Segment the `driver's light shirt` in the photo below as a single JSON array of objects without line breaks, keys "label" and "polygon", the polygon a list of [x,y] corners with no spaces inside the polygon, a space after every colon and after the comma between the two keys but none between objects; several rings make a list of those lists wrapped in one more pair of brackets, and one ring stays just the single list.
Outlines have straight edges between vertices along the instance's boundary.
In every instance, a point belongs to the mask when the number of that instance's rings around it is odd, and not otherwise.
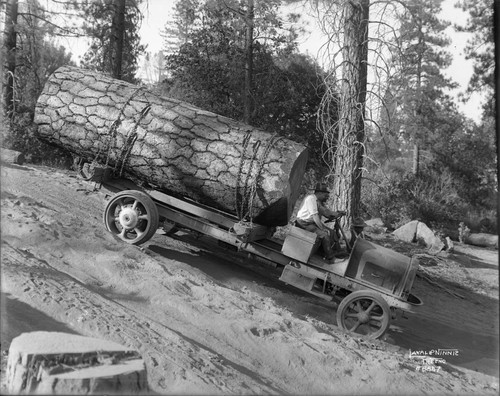
[{"label": "driver's light shirt", "polygon": [[304,200],[297,214],[297,219],[307,222],[313,222],[313,215],[318,213],[318,209],[317,198],[315,194],[309,194]]}]

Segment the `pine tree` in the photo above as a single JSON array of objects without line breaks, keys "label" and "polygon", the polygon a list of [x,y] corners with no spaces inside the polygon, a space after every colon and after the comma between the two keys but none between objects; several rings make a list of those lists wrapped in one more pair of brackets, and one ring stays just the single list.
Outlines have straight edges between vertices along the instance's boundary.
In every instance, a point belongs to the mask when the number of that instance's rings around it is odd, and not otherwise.
[{"label": "pine tree", "polygon": [[465,49],[466,59],[472,59],[474,63],[473,68],[473,73],[466,93],[480,92],[485,93],[485,97],[484,106],[485,116],[495,117],[496,112],[494,107],[495,101],[495,46],[493,12],[493,0],[463,0],[456,4],[470,15],[465,26],[456,26],[458,30],[471,33],[472,37],[468,42]]},{"label": "pine tree", "polygon": [[267,57],[280,53],[291,53],[296,46],[294,33],[282,28],[282,22],[278,19],[279,0],[254,2],[250,1],[207,0],[203,2],[194,1],[177,3],[174,24],[178,29],[169,29],[164,48],[171,48],[172,38],[176,31],[180,46],[177,51],[167,56],[167,64],[171,78],[170,94],[213,111],[255,125],[261,107],[254,105],[259,86],[253,81],[258,73],[264,79],[269,71],[264,68],[269,67]]},{"label": "pine tree", "polygon": [[200,11],[200,0],[185,0],[181,1],[177,1],[173,8],[173,19],[167,23],[161,33],[161,37],[163,38],[163,51],[167,54],[171,54],[177,51],[181,45],[188,43],[189,34],[198,26]]},{"label": "pine tree", "polygon": [[48,11],[36,0],[27,0],[19,3],[15,0],[11,0],[6,10],[7,14],[6,29],[4,33],[7,58],[6,70],[5,108],[9,118],[2,137],[2,143],[6,147],[23,152],[28,160],[34,162],[42,160],[48,161],[53,160],[57,157],[64,156],[62,152],[40,142],[35,135],[36,128],[32,121],[36,102],[48,77],[59,67],[66,64],[72,64],[71,55],[61,46],[54,45],[53,39],[54,35],[68,33],[69,29],[57,25],[51,20],[54,14]]},{"label": "pine tree", "polygon": [[14,111],[15,106],[14,97],[14,84],[16,72],[16,55],[17,39],[16,26],[18,22],[18,13],[19,7],[18,0],[9,0],[6,5],[5,13],[6,15],[5,21],[4,42],[4,50],[5,58],[7,59],[6,66],[6,77],[4,101],[6,112],[6,114],[11,116]]},{"label": "pine tree", "polygon": [[[188,2],[177,2],[183,7],[176,7],[177,23],[179,27],[179,48],[166,57],[167,74],[169,78],[164,81],[163,88],[165,95],[185,101],[207,110],[239,120],[245,120],[250,124],[309,145],[312,151],[312,160],[319,168],[321,139],[315,128],[315,114],[323,89],[317,87],[318,76],[321,72],[319,66],[312,59],[297,53],[296,32],[293,28],[298,15],[290,15],[289,23],[292,28],[284,28],[285,22],[279,16],[280,0],[254,0],[253,41],[247,35],[248,1],[241,2],[233,0],[208,0],[196,3],[193,9],[187,9]],[[246,108],[244,99],[250,90],[252,106]],[[245,74],[251,74],[251,82],[245,87]],[[252,68],[246,67],[250,51],[252,56]],[[248,41],[252,41],[253,48],[249,51]],[[245,116],[245,107],[250,115],[249,120]],[[170,37],[165,47],[173,42]]]},{"label": "pine tree", "polygon": [[138,8],[138,0],[97,0],[89,2],[85,2],[80,5],[85,16],[84,30],[91,39],[90,47],[82,59],[82,66],[94,70],[108,73],[116,78],[131,82],[137,82],[136,76],[139,55],[143,53],[145,48],[140,43],[140,38],[138,32],[143,17]]},{"label": "pine tree", "polygon": [[451,63],[452,58],[446,47],[451,43],[443,31],[450,25],[437,17],[441,9],[442,0],[423,0],[421,1],[408,3],[400,15],[401,26],[399,39],[400,43],[400,51],[392,58],[398,70],[391,80],[392,106],[396,108],[394,122],[399,127],[398,136],[404,150],[413,150],[413,173],[418,175],[420,168],[421,150],[426,150],[429,146],[430,138],[436,129],[440,113],[450,105],[451,100],[446,91],[456,87],[456,83],[442,73]]},{"label": "pine tree", "polygon": [[318,116],[318,128],[323,135],[326,148],[326,162],[330,170],[328,175],[329,183],[333,185],[333,193],[330,197],[332,207],[347,212],[346,223],[351,224],[352,220],[360,215],[361,193],[361,182],[366,139],[366,131],[365,127],[367,94],[369,27],[370,0],[343,1],[338,0],[331,2],[318,2],[318,12],[329,39],[328,46],[329,65],[324,78],[325,91]]}]

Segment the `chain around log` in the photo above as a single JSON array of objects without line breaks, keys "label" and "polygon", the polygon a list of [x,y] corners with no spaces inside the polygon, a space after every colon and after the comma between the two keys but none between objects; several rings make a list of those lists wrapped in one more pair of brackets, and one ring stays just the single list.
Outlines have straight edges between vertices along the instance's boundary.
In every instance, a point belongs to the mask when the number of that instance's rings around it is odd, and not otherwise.
[{"label": "chain around log", "polygon": [[250,131],[247,131],[243,138],[242,144],[242,148],[240,157],[240,161],[238,171],[236,177],[235,195],[235,199],[236,213],[240,221],[244,220],[243,219],[243,205],[244,199],[243,201],[242,195],[240,191],[240,184],[243,167],[246,152],[250,138]]},{"label": "chain around log", "polygon": [[[81,161],[78,165],[78,173],[87,181],[91,180],[102,183],[106,177],[110,177],[110,169],[109,165],[111,154],[116,142],[117,129],[122,123],[121,119],[124,113],[126,107],[130,102],[144,87],[138,87],[127,99],[121,108],[118,116],[111,125],[109,129],[108,138],[106,141],[106,147],[107,151],[105,165],[99,164],[99,158],[103,149],[103,145],[100,145],[97,153],[93,160],[90,164],[86,163],[82,164]],[[124,166],[134,144],[137,139],[137,129],[140,122],[148,113],[151,108],[150,103],[143,108],[132,130],[128,134],[119,156],[117,158],[112,173],[113,176],[122,177]],[[117,175],[117,169],[121,161],[120,171]]]},{"label": "chain around log", "polygon": [[139,124],[142,120],[149,112],[151,108],[151,104],[147,104],[141,111],[140,115],[135,123],[133,128],[128,135],[125,143],[122,148],[120,156],[117,160],[115,167],[115,174],[119,163],[121,160],[121,164],[120,171],[118,177],[122,177],[124,168],[126,162],[135,142],[136,142],[138,136],[137,131]]},{"label": "chain around log", "polygon": [[[268,141],[257,163],[257,166],[253,180],[253,182],[249,187],[249,182],[255,160],[256,160],[258,151],[261,145],[261,141],[259,140],[254,143],[253,148],[253,154],[245,180],[244,189],[244,193],[241,200],[238,215],[241,222],[248,218],[251,224],[253,217],[253,202],[257,191],[259,178],[269,153],[272,148],[281,138],[275,133]],[[245,153],[248,146],[249,139],[245,135],[243,142],[243,147],[237,181],[236,191],[238,195],[239,188],[239,184],[242,171],[243,162],[245,158]],[[239,201],[239,197],[237,195],[237,205]]]}]

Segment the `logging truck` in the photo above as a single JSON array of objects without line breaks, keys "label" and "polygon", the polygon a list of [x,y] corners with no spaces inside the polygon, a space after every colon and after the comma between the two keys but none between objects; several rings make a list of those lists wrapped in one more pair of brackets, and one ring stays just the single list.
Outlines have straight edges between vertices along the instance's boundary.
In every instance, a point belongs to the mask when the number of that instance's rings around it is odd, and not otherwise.
[{"label": "logging truck", "polygon": [[[146,243],[160,227],[168,228],[167,236],[180,228],[200,233],[281,270],[280,280],[319,298],[338,302],[337,324],[347,331],[373,338],[382,338],[399,311],[412,312],[423,303],[411,291],[418,267],[418,261],[359,237],[351,247],[344,237],[345,256],[331,265],[319,254],[318,235],[289,224],[300,190],[308,156],[307,148],[300,144],[176,100],[160,96],[145,89],[87,70],[66,66],[55,71],[46,84],[37,102],[35,117],[40,139],[68,150],[78,159],[75,163],[78,172],[87,180],[97,183],[112,193],[105,207],[103,219],[106,229],[124,242],[137,245]],[[288,232],[284,240],[275,238],[273,234],[277,226],[287,226]]]}]

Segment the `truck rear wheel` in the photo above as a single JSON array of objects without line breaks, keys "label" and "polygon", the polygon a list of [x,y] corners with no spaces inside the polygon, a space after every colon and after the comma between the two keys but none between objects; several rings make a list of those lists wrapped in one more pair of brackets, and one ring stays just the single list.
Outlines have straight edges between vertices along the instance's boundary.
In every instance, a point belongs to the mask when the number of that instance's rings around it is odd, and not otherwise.
[{"label": "truck rear wheel", "polygon": [[370,338],[379,338],[383,336],[389,328],[391,315],[390,307],[380,294],[369,290],[354,291],[343,299],[340,304],[337,311],[337,325],[350,332],[368,336]]},{"label": "truck rear wheel", "polygon": [[115,195],[107,204],[104,213],[104,222],[108,231],[112,233],[122,240],[130,244],[138,245],[147,241],[155,234],[159,224],[159,216],[157,207],[150,196],[143,192],[134,190],[125,190]]}]

